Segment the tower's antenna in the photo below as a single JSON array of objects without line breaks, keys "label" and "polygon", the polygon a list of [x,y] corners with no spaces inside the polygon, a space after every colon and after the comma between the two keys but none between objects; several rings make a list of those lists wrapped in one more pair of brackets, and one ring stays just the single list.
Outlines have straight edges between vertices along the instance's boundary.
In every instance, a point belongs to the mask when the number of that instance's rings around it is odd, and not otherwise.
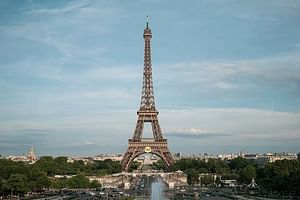
[{"label": "tower's antenna", "polygon": [[146,27],[148,30],[149,26],[148,28],[149,21],[149,17],[150,16],[146,15]]}]

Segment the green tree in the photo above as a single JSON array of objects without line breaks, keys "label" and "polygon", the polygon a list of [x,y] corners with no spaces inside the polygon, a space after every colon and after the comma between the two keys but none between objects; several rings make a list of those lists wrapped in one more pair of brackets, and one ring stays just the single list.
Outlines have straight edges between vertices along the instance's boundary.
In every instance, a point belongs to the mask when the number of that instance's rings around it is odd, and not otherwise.
[{"label": "green tree", "polygon": [[22,195],[27,192],[31,190],[30,189],[27,183],[28,182],[28,178],[25,175],[21,174],[11,174],[10,178],[8,180],[8,185],[9,189],[13,194],[17,194],[18,195],[22,194]]},{"label": "green tree", "polygon": [[75,173],[75,174],[79,174],[78,173],[86,171],[85,169],[86,167],[83,161],[81,160],[77,160],[79,161],[73,161],[75,162],[71,163],[72,168]]},{"label": "green tree", "polygon": [[201,177],[201,184],[204,185],[208,186],[209,185],[213,184],[214,180],[213,181],[213,176],[209,175],[204,175],[206,176]]},{"label": "green tree", "polygon": [[129,172],[132,172],[133,170],[137,170],[140,165],[140,163],[136,161],[134,161],[130,164],[129,168]]},{"label": "green tree", "polygon": [[40,187],[40,186],[37,182],[40,177],[47,177],[48,180],[48,178],[46,174],[46,172],[41,171],[39,168],[35,167],[32,166],[30,172],[30,176],[29,174],[28,181],[29,181],[28,184],[31,189],[31,191],[40,191],[45,187],[43,186]]},{"label": "green tree", "polygon": [[44,174],[38,178],[36,182],[36,185],[39,190],[48,189],[50,187],[50,183],[51,183],[47,175]]},{"label": "green tree", "polygon": [[0,178],[7,179],[11,176],[10,175],[9,168],[14,164],[13,161],[8,160],[4,159],[0,159]]},{"label": "green tree", "polygon": [[229,174],[230,173],[230,169],[228,165],[223,161],[219,160],[217,160],[217,162],[215,164],[215,173],[220,174],[218,175],[222,175]]},{"label": "green tree", "polygon": [[258,184],[268,191],[275,191],[281,193],[291,193],[295,194],[300,195],[300,162],[297,160],[279,160],[275,162],[267,164],[264,169],[259,169],[257,170],[257,174]]},{"label": "green tree", "polygon": [[29,177],[31,180],[35,180],[35,181],[41,176],[45,174],[46,174],[46,173],[42,171],[37,167],[32,167],[30,171],[30,173]]},{"label": "green tree", "polygon": [[107,170],[105,169],[99,169],[97,172],[98,177],[99,176],[102,176],[107,175]]},{"label": "green tree", "polygon": [[53,157],[49,156],[44,156],[40,158],[34,165],[34,167],[36,167],[40,169],[42,171],[46,172],[47,174],[47,176],[53,176],[57,173],[58,165],[54,160]]},{"label": "green tree", "polygon": [[239,176],[238,174],[224,174],[226,175],[222,175],[222,179],[225,180],[238,180]]},{"label": "green tree", "polygon": [[241,170],[240,169],[239,176],[239,181],[240,183],[244,183],[249,184],[251,182],[252,178],[256,178],[256,168],[250,165],[249,165],[245,167]]},{"label": "green tree", "polygon": [[86,175],[80,174],[75,176],[74,176],[67,181],[67,185],[71,188],[88,188],[90,184],[89,179],[84,176]]},{"label": "green tree", "polygon": [[94,164],[96,170],[102,169],[106,169],[107,173],[107,174],[120,173],[122,171],[122,167],[120,162],[114,161],[110,159],[107,159],[103,161],[96,161]]},{"label": "green tree", "polygon": [[29,175],[30,171],[29,165],[23,162],[16,162],[9,160],[4,159],[0,159],[0,178],[9,179],[11,174],[22,174],[26,176],[28,176]]},{"label": "green tree", "polygon": [[[298,169],[292,172],[291,173],[289,177],[289,181],[288,183],[289,187],[289,191],[294,192],[296,194],[300,195],[300,168],[298,168]],[[300,162],[299,159],[298,162]]]},{"label": "green tree", "polygon": [[63,175],[69,175],[76,174],[76,171],[72,164],[68,163],[67,161],[67,157],[56,157],[54,160],[54,161],[57,165],[57,167],[56,174]]},{"label": "green tree", "polygon": [[189,185],[191,185],[198,184],[199,182],[199,174],[197,170],[193,169],[189,170],[187,172],[187,181]]},{"label": "green tree", "polygon": [[167,170],[166,164],[165,164],[160,158],[157,162],[153,163],[153,168],[157,170]]},{"label": "green tree", "polygon": [[90,188],[100,188],[101,186],[101,185],[97,180],[93,180],[90,184]]},{"label": "green tree", "polygon": [[51,180],[50,182],[50,186],[51,188],[60,189],[66,188],[68,187],[67,182],[68,184],[68,180],[65,176],[64,178],[60,178]]},{"label": "green tree", "polygon": [[238,157],[230,161],[229,165],[230,169],[233,172],[231,173],[235,173],[249,165],[253,165],[254,164],[252,160],[250,160],[240,157]]},{"label": "green tree", "polygon": [[64,165],[67,163],[67,157],[62,156],[60,157],[56,157],[54,160],[55,162],[59,164]]},{"label": "green tree", "polygon": [[9,192],[9,186],[7,180],[5,179],[0,178],[0,195],[2,193],[3,194],[7,192],[8,190]]}]

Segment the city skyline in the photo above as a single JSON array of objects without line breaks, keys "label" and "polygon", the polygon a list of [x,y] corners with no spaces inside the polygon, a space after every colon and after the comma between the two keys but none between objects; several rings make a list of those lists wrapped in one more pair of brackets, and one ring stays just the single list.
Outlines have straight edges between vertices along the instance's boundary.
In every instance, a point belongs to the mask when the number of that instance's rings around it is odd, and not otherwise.
[{"label": "city skyline", "polygon": [[159,118],[163,134],[168,139],[171,152],[198,153],[231,153],[246,149],[250,152],[298,152],[300,121],[300,41],[299,37],[300,2],[291,0],[254,1],[216,0],[182,2],[178,1],[138,1],[53,1],[49,2],[29,1],[0,1],[0,30],[0,92],[0,154],[18,154],[26,152],[30,146],[35,146],[38,155],[91,155],[101,153],[124,152],[127,146],[128,138],[132,137],[137,117],[136,112],[139,107],[141,93],[143,65],[143,40],[142,36],[146,21],[145,16],[149,15],[153,37],[152,42],[152,58],[155,100],[156,106],[160,112]]}]

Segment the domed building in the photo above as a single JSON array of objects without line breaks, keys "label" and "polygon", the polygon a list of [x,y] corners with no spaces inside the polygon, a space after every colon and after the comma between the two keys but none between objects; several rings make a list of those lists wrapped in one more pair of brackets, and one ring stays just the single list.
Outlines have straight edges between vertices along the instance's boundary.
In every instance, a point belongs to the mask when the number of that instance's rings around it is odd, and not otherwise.
[{"label": "domed building", "polygon": [[34,149],[35,148],[31,147],[28,153],[27,158],[31,164],[32,163],[33,163],[37,160]]}]

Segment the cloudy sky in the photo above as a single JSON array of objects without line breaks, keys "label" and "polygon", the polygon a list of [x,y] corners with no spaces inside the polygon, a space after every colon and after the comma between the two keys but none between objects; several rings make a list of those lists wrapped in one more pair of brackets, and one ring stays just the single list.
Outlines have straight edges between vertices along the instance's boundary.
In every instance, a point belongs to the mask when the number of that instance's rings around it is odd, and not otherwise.
[{"label": "cloudy sky", "polygon": [[[93,155],[101,153],[123,153],[127,147],[128,138],[132,137],[135,126],[141,93],[143,62],[143,40],[142,35],[145,24],[145,16],[150,15],[150,25],[153,34],[152,45],[152,57],[155,98],[162,130],[169,143],[171,152],[198,153],[226,153],[244,150],[251,152],[299,152],[300,138],[300,0],[243,1],[235,0],[192,0],[188,1],[172,0],[135,1],[111,0],[72,0],[42,1],[26,0],[22,1],[0,0],[0,154],[5,155],[26,153],[30,146],[34,146],[38,155]],[[151,133],[146,125],[145,136]]]}]

